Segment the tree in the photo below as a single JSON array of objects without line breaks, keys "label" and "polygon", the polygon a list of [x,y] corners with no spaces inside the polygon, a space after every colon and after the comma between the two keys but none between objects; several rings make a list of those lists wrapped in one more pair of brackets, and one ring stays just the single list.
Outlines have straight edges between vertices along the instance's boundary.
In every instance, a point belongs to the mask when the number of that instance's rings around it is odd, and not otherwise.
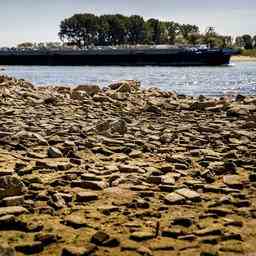
[{"label": "tree", "polygon": [[253,40],[253,48],[256,48],[256,35],[255,35],[252,40]]},{"label": "tree", "polygon": [[187,37],[188,43],[194,45],[195,45],[199,44],[203,42],[203,36],[199,33],[189,33]]},{"label": "tree", "polygon": [[114,45],[118,45],[125,44],[127,41],[127,26],[128,18],[120,14],[115,14],[117,15],[105,15],[106,22],[108,23],[109,27],[108,38],[109,36],[109,44]]},{"label": "tree", "polygon": [[144,43],[146,36],[146,32],[145,23],[143,17],[137,15],[133,15],[129,17],[128,24],[128,42],[131,44],[140,44]]},{"label": "tree", "polygon": [[150,19],[146,22],[143,17],[138,15],[133,15],[129,17],[120,14],[110,15],[103,15],[99,17],[89,13],[80,13],[72,16],[61,21],[60,26],[59,36],[62,42],[66,45],[82,48],[92,45],[121,45],[129,43],[130,44],[174,44],[177,36],[179,35],[179,41],[190,42],[196,44],[199,30],[197,26],[188,24],[181,24],[171,21],[162,21],[155,19]]},{"label": "tree", "polygon": [[176,38],[177,34],[178,36],[180,25],[178,23],[174,22],[170,21],[172,22],[166,22],[166,25],[168,33],[168,40],[169,44],[175,44]]},{"label": "tree", "polygon": [[70,43],[72,43],[76,45],[80,48],[82,48],[91,44],[94,44],[96,40],[98,27],[98,19],[95,15],[86,13],[87,14],[76,14],[69,18],[61,22],[59,36],[62,41],[66,40]]},{"label": "tree", "polygon": [[252,49],[253,47],[253,41],[251,36],[247,34],[245,35],[242,36],[242,37],[244,44],[244,48],[247,49]]},{"label": "tree", "polygon": [[239,37],[236,37],[235,41],[235,45],[240,48],[243,48],[244,46],[244,41],[242,37],[241,36],[237,36]]},{"label": "tree", "polygon": [[99,18],[98,39],[97,44],[102,46],[109,45],[111,42],[110,25],[108,21],[108,17],[105,15],[103,15],[99,17]]},{"label": "tree", "polygon": [[159,20],[155,19],[152,18],[147,21],[145,27],[146,25],[147,40],[148,38],[149,42],[156,44],[160,44],[161,36],[161,25]]},{"label": "tree", "polygon": [[188,39],[189,35],[193,33],[198,33],[199,31],[199,30],[198,26],[187,24],[183,24],[179,26],[179,31],[181,35],[182,35],[184,39]]},{"label": "tree", "polygon": [[35,45],[33,43],[29,42],[25,42],[23,43],[19,44],[18,43],[17,48],[31,48]]}]

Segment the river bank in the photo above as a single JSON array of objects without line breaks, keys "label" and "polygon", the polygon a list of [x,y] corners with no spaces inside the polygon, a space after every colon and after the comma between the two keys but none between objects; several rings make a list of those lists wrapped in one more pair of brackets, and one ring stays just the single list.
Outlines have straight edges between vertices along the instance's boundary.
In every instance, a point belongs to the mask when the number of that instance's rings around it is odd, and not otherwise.
[{"label": "river bank", "polygon": [[252,61],[256,61],[256,57],[247,56],[243,55],[235,55],[231,57],[231,61],[242,61],[240,62],[245,61],[243,62]]},{"label": "river bank", "polygon": [[161,90],[156,88],[141,89],[139,81],[124,81],[112,84],[102,89],[97,86],[57,87],[36,87],[26,81],[0,76],[1,91],[0,106],[1,111],[0,184],[0,252],[7,251],[12,255],[35,253],[42,255],[162,255],[243,255],[256,252],[255,238],[256,210],[256,163],[255,159],[256,151],[256,97],[243,96],[239,95],[234,98],[223,98],[191,97]]}]

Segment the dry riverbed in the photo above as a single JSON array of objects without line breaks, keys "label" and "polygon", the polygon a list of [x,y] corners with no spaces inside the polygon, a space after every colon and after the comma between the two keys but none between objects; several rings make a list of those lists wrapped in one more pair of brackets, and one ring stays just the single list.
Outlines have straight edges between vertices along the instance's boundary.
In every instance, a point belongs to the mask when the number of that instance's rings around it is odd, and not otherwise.
[{"label": "dry riverbed", "polygon": [[224,98],[188,97],[171,92],[163,92],[156,88],[143,90],[138,81],[123,81],[102,89],[96,86],[79,86],[73,89],[66,87],[36,87],[23,80],[0,76],[1,93],[0,104],[1,125],[0,137],[0,255],[90,255],[98,256],[103,255],[153,255],[157,256],[188,255],[253,255],[256,251],[256,97],[246,97],[239,95],[234,99]]}]

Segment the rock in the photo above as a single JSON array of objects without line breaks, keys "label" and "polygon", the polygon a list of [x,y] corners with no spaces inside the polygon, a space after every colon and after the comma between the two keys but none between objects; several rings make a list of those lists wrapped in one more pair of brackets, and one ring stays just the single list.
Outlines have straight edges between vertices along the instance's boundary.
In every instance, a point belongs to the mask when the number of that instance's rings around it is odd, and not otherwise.
[{"label": "rock", "polygon": [[219,236],[223,235],[223,230],[219,228],[206,228],[204,229],[199,230],[195,232],[194,233],[198,236]]},{"label": "rock", "polygon": [[174,219],[173,219],[171,223],[173,225],[178,225],[186,227],[189,227],[193,225],[193,220],[190,218],[182,217],[178,217]]},{"label": "rock", "polygon": [[118,92],[131,92],[135,90],[138,90],[140,86],[140,82],[139,82],[135,80],[125,80],[123,81],[122,81],[115,83],[109,85],[109,88]]},{"label": "rock", "polygon": [[14,228],[16,225],[17,227],[16,219],[14,215],[4,215],[0,217],[0,230],[10,230]]},{"label": "rock", "polygon": [[123,165],[119,165],[119,171],[122,173],[144,173],[145,171],[140,168],[141,167],[129,165],[125,165],[121,164]]},{"label": "rock", "polygon": [[65,201],[59,193],[54,193],[48,203],[49,203],[49,205],[53,207],[53,208],[57,210],[60,209],[64,208],[66,207],[66,203]]},{"label": "rock", "polygon": [[61,158],[63,156],[62,152],[58,149],[54,147],[49,147],[48,150],[48,157],[53,158]]},{"label": "rock", "polygon": [[243,181],[239,175],[225,175],[224,177],[223,175],[223,180],[224,184],[225,184],[232,188],[238,189],[242,189],[244,186]]},{"label": "rock", "polygon": [[100,91],[101,93],[101,90],[99,86],[97,85],[79,85],[73,89],[73,93],[74,92],[80,91],[85,92],[90,96],[94,96],[94,95],[99,93]]},{"label": "rock", "polygon": [[89,192],[78,192],[76,197],[76,201],[79,202],[88,202],[93,201],[98,199],[98,197],[97,193]]},{"label": "rock", "polygon": [[174,192],[172,193],[171,193],[166,196],[165,197],[164,199],[166,204],[180,204],[184,202],[185,201],[185,197]]},{"label": "rock", "polygon": [[112,122],[109,124],[110,130],[112,133],[118,132],[116,133],[125,134],[127,131],[127,125],[125,120],[121,119],[120,119],[118,120],[117,120],[113,122]]},{"label": "rock", "polygon": [[108,240],[104,241],[102,245],[108,247],[116,247],[120,245],[120,241],[116,238],[109,238]]},{"label": "rock", "polygon": [[103,245],[103,243],[107,241],[108,239],[109,241],[110,236],[106,233],[102,231],[98,231],[92,236],[91,241],[91,243],[93,243],[97,245],[101,245],[99,246]]},{"label": "rock", "polygon": [[15,256],[16,254],[15,249],[11,247],[8,245],[2,245],[4,244],[0,245],[0,256]]},{"label": "rock", "polygon": [[157,241],[150,244],[150,249],[153,251],[171,251],[175,250],[175,248],[173,244],[172,244],[168,241],[163,241],[159,240],[161,241]]},{"label": "rock", "polygon": [[136,241],[140,242],[143,241],[149,240],[154,238],[155,235],[153,233],[149,232],[137,231],[139,232],[135,232],[130,235],[130,239]]},{"label": "rock", "polygon": [[214,208],[210,208],[205,212],[210,213],[212,213],[217,215],[218,216],[224,216],[232,214],[233,212],[232,210],[224,208],[216,208],[212,207]]},{"label": "rock", "polygon": [[48,246],[49,244],[56,243],[60,238],[61,237],[57,235],[52,233],[39,233],[35,235],[34,240],[37,241],[41,242],[43,246]]},{"label": "rock", "polygon": [[96,252],[97,248],[95,245],[90,245],[92,244],[86,246],[80,247],[82,246],[65,246],[62,251],[61,256],[80,256],[91,255],[95,250]]},{"label": "rock", "polygon": [[180,189],[179,189],[174,192],[194,202],[198,202],[201,201],[201,197],[200,194],[199,194],[196,192],[192,190],[184,188]]},{"label": "rock", "polygon": [[86,189],[97,190],[102,190],[106,188],[107,187],[107,183],[103,182],[89,181],[77,180],[79,181],[73,181],[71,185],[73,186],[71,187],[78,187]]},{"label": "rock", "polygon": [[2,201],[5,206],[19,206],[23,205],[24,201],[24,196],[14,196],[10,197],[7,197],[3,198],[3,200]]},{"label": "rock", "polygon": [[24,194],[27,190],[27,189],[25,185],[20,179],[15,176],[2,176],[4,177],[0,177],[0,199],[4,198],[5,197],[16,196]]},{"label": "rock", "polygon": [[27,209],[23,208],[25,207],[17,206],[10,206],[8,207],[0,207],[0,216],[7,215],[20,215],[24,213],[28,213]]},{"label": "rock", "polygon": [[161,115],[162,111],[161,110],[158,106],[153,105],[153,104],[149,102],[145,105],[144,110],[146,112],[156,113],[155,114]]},{"label": "rock", "polygon": [[39,253],[43,251],[43,244],[41,242],[37,241],[29,243],[23,243],[15,246],[15,250],[19,252],[21,252],[25,254],[34,254]]},{"label": "rock", "polygon": [[86,222],[85,218],[84,218],[81,216],[76,215],[72,214],[70,215],[66,217],[65,216],[64,223],[68,226],[70,226],[76,229],[78,229],[84,227],[88,227],[88,223]]},{"label": "rock", "polygon": [[136,252],[143,256],[153,256],[153,253],[152,252],[149,248],[142,246],[138,248],[137,248]]},{"label": "rock", "polygon": [[172,229],[174,228],[169,229],[171,228],[167,228],[163,229],[161,233],[162,237],[167,237],[177,239],[179,235],[180,237],[181,233],[182,232]]}]

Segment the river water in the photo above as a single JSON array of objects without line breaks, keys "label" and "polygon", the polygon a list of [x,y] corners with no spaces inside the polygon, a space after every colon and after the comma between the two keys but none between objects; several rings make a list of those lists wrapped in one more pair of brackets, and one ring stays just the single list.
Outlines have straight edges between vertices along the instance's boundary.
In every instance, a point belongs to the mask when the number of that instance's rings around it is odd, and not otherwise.
[{"label": "river water", "polygon": [[142,67],[122,67],[116,66],[112,67],[72,66],[19,66],[6,66],[4,71],[0,71],[0,73],[19,78],[23,78],[30,81],[36,85],[68,85],[72,86],[80,84],[97,84],[101,86],[105,86],[115,81],[127,79],[135,79],[141,81],[142,87],[158,87],[164,90],[175,90],[178,94],[193,95],[220,96],[230,94],[256,95],[256,61],[250,61],[246,62],[235,62],[228,66],[208,67],[154,67],[150,66]]}]

